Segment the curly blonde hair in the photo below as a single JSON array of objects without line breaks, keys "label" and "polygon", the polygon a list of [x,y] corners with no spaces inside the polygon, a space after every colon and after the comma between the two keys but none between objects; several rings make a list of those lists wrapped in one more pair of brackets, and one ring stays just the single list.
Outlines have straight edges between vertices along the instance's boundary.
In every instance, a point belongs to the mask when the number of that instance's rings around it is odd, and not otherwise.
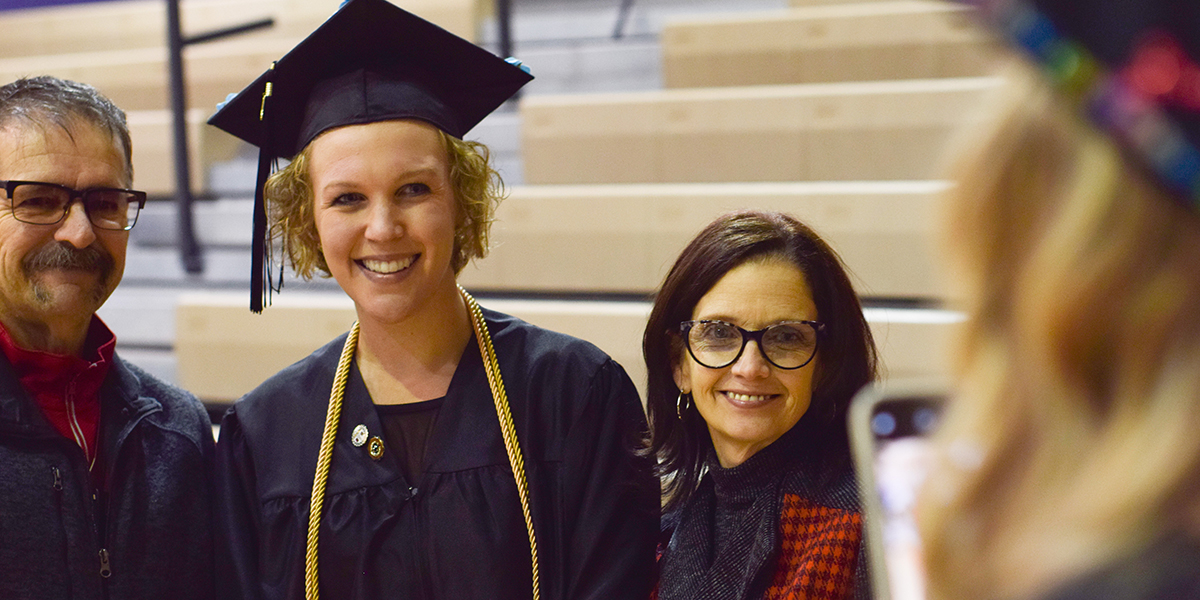
[{"label": "curly blonde hair", "polygon": [[[482,143],[458,139],[442,131],[437,130],[449,162],[451,184],[457,204],[454,249],[452,267],[457,274],[473,259],[485,257],[489,249],[488,238],[496,208],[504,196],[504,185],[499,175],[490,163],[490,151]],[[314,197],[309,170],[311,147],[310,143],[284,168],[272,174],[264,184],[264,195],[267,203],[268,225],[267,248],[273,257],[277,242],[298,276],[310,280],[317,271],[323,278],[331,275],[323,254],[314,216]]]},{"label": "curly blonde hair", "polygon": [[1174,531],[1200,532],[1200,395],[1200,220],[1154,181],[1149,172],[1087,123],[1027,65],[1014,65],[993,119],[959,152],[947,218],[947,248],[968,314],[957,355],[957,391],[938,436],[943,462],[931,474],[919,509],[932,599],[1007,600],[1040,596],[1062,582],[1143,548]]}]

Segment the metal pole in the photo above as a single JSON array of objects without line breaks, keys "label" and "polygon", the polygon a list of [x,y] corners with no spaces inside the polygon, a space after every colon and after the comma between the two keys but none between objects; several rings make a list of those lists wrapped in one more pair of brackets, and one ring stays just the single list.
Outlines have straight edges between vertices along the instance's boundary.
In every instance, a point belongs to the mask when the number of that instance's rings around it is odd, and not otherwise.
[{"label": "metal pole", "polygon": [[507,58],[512,56],[511,15],[511,0],[496,0],[496,9],[499,33],[499,54],[501,58]]},{"label": "metal pole", "polygon": [[633,5],[633,0],[622,0],[618,10],[618,15],[613,34],[613,39],[620,39],[624,37],[626,24]]},{"label": "metal pole", "polygon": [[181,260],[186,273],[199,275],[203,270],[203,258],[194,233],[193,214],[193,199],[190,178],[190,162],[187,131],[186,106],[182,53],[184,42],[181,32],[179,0],[167,0],[167,24],[169,59],[169,79],[173,120],[176,196],[178,212],[177,227]]}]

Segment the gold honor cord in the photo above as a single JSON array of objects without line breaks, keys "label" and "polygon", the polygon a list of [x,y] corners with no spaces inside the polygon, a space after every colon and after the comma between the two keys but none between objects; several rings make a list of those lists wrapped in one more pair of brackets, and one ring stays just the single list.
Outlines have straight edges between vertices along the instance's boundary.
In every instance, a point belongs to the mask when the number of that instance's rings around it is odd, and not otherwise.
[{"label": "gold honor cord", "polygon": [[305,596],[307,600],[317,600],[319,596],[318,573],[318,542],[320,521],[331,462],[334,443],[338,426],[345,389],[351,363],[355,353],[359,331],[359,324],[356,320],[343,347],[332,387],[318,458],[310,502],[310,510],[305,562]]},{"label": "gold honor cord", "polygon": [[[530,544],[532,563],[532,600],[540,600],[538,556],[535,532],[530,509],[528,486],[520,447],[493,345],[480,308],[472,296],[459,285],[459,290],[469,310],[475,335],[480,349],[500,424],[504,443],[516,483]],[[332,388],[311,497],[305,571],[306,600],[319,599],[318,568],[318,541],[320,520],[336,434],[350,365],[356,350],[359,326],[357,321],[352,328],[343,348]]]},{"label": "gold honor cord", "polygon": [[471,312],[472,322],[480,349],[500,424],[505,447],[517,487],[530,545],[532,566],[532,600],[540,600],[538,553],[535,531],[530,508],[528,486],[517,434],[502,379],[495,351],[480,308],[472,296],[459,285],[459,289]]}]

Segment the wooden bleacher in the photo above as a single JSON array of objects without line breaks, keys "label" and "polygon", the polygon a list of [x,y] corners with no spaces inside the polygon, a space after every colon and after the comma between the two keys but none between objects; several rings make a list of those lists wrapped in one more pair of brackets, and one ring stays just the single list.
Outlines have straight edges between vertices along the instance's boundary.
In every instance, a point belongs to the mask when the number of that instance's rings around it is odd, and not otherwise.
[{"label": "wooden bleacher", "polygon": [[[175,188],[174,171],[174,143],[172,135],[173,117],[169,110],[152,110],[127,111],[127,121],[134,147],[133,154],[134,179],[136,188],[153,195],[170,196]],[[193,107],[186,113],[192,180],[202,184],[204,170],[210,163],[232,159],[240,149],[240,141],[206,124],[210,111]],[[194,190],[202,186],[194,185]]]},{"label": "wooden bleacher", "polygon": [[944,143],[985,94],[1000,83],[991,77],[941,79],[682,89],[645,92],[527,97],[521,104],[525,183],[534,184],[861,180],[907,180],[936,178]]},{"label": "wooden bleacher", "polygon": [[809,6],[784,11],[748,14],[744,16],[709,16],[669,21],[662,34],[663,77],[666,88],[679,88],[960,77],[988,75],[995,70],[995,40],[968,21],[966,8],[936,0],[895,1]]},{"label": "wooden bleacher", "polygon": [[837,249],[852,272],[860,294],[873,298],[934,300],[943,296],[929,242],[932,236],[934,203],[946,184],[938,181],[874,182],[821,182],[519,186],[500,206],[493,230],[494,247],[486,259],[464,270],[459,280],[472,289],[491,291],[552,290],[585,293],[599,290],[649,295],[657,288],[680,251],[700,229],[724,212],[747,207],[790,212],[813,227]]}]

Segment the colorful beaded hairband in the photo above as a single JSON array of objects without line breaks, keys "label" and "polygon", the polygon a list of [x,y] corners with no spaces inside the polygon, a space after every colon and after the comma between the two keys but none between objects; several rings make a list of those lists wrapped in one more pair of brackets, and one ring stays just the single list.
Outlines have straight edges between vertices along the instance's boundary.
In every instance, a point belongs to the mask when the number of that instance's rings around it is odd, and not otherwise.
[{"label": "colorful beaded hairband", "polygon": [[1112,72],[1080,43],[1068,37],[1043,13],[1026,0],[957,0],[962,4],[974,7],[982,18],[1037,61],[1059,90],[1098,126],[1138,154],[1152,169],[1166,186],[1179,194],[1194,209],[1200,210],[1200,152],[1163,108],[1168,107],[1189,112],[1200,112],[1200,69],[1171,34],[1160,30],[1150,31],[1141,37],[1125,65]]}]

